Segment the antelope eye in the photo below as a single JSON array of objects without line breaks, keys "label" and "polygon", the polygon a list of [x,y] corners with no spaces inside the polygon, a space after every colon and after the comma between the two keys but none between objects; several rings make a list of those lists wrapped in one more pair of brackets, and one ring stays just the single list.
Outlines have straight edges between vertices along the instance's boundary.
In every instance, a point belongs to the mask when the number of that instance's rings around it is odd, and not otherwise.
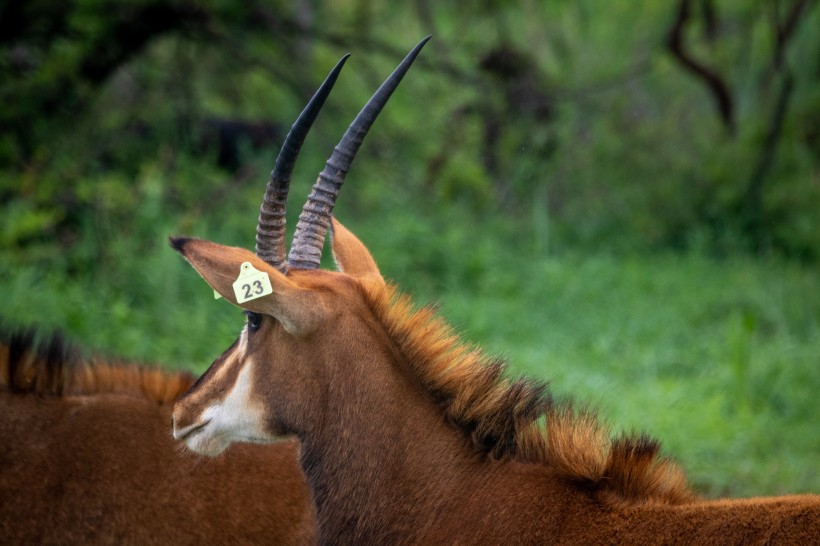
[{"label": "antelope eye", "polygon": [[262,319],[262,315],[250,311],[246,311],[247,323],[249,331],[254,332],[258,330],[261,325]]}]

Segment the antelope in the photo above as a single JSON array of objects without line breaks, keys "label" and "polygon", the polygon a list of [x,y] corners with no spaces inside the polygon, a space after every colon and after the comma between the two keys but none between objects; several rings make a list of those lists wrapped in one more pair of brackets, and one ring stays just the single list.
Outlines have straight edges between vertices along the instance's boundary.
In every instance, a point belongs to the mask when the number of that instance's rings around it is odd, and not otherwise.
[{"label": "antelope", "polygon": [[[263,200],[255,252],[195,238],[171,237],[171,244],[219,295],[245,310],[247,320],[236,341],[173,406],[173,435],[192,451],[214,458],[236,442],[274,443],[295,436],[300,442],[299,462],[313,495],[321,544],[612,544],[808,544],[820,538],[820,495],[741,499],[703,500],[689,488],[682,468],[660,452],[660,442],[644,434],[612,434],[591,409],[554,399],[544,382],[527,378],[511,379],[504,362],[463,341],[430,307],[418,307],[383,278],[369,249],[332,215],[339,189],[367,130],[427,40],[423,40],[408,55],[354,119],[316,181],[299,218],[286,261],[283,207],[274,223],[269,215],[271,201],[284,205],[287,186],[272,178]],[[245,267],[270,280],[270,293],[248,300],[233,289]],[[337,271],[320,269],[321,247],[329,230]]]},{"label": "antelope", "polygon": [[266,446],[238,445],[219,459],[205,459],[183,452],[168,433],[172,403],[195,382],[188,372],[171,372],[116,361],[82,358],[58,336],[38,342],[32,333],[6,331],[0,344],[0,541],[4,544],[124,544],[268,544],[301,545],[316,543],[316,522],[309,491],[297,462],[298,442],[288,441]]}]

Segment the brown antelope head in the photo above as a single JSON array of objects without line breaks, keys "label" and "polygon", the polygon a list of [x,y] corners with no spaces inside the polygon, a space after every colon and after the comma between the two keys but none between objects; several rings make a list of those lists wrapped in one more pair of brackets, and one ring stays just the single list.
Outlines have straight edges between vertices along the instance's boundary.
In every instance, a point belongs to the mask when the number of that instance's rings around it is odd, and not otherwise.
[{"label": "brown antelope head", "polygon": [[[257,229],[256,253],[197,239],[171,238],[171,244],[222,297],[246,310],[247,322],[238,338],[176,404],[173,415],[173,434],[193,451],[214,457],[234,442],[270,442],[282,436],[296,435],[311,428],[328,411],[322,387],[327,384],[323,362],[341,351],[354,359],[362,344],[346,346],[346,340],[359,339],[352,330],[372,327],[360,319],[368,316],[360,292],[365,285],[384,282],[367,248],[331,216],[335,201],[347,171],[370,127],[429,37],[415,47],[375,93],[348,128],[320,174],[301,213],[288,257],[285,262],[285,205],[292,168],[304,137],[328,94],[346,57],[339,62],[304,110],[286,138],[265,193]],[[269,277],[270,294],[240,303],[233,287],[245,262]],[[341,271],[331,272],[318,269],[327,228],[333,231],[333,254]]]}]

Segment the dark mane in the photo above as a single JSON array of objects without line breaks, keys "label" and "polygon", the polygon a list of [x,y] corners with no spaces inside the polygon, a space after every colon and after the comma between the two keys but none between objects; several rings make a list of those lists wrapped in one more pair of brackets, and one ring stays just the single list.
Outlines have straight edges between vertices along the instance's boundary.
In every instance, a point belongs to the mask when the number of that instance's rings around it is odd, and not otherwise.
[{"label": "dark mane", "polygon": [[195,378],[187,372],[172,372],[117,360],[111,361],[85,357],[59,334],[42,335],[32,329],[14,330],[0,327],[0,390],[6,390],[16,394],[34,394],[42,396],[61,397],[110,393],[123,394],[144,397],[162,404],[171,404],[190,388]]},{"label": "dark mane", "polygon": [[571,401],[559,402],[554,399],[546,383],[528,379],[510,380],[506,363],[500,359],[489,357],[478,348],[462,342],[452,329],[428,307],[416,309],[407,296],[399,294],[393,286],[382,287],[369,284],[361,288],[366,302],[406,357],[413,374],[441,406],[447,419],[469,437],[477,450],[494,459],[508,458],[525,463],[547,465],[566,478],[597,493],[605,502],[622,505],[645,503],[676,504],[690,501],[695,497],[686,484],[684,473],[675,462],[661,455],[659,442],[645,435],[621,435],[613,438],[610,429],[600,422],[593,410],[575,406]]}]

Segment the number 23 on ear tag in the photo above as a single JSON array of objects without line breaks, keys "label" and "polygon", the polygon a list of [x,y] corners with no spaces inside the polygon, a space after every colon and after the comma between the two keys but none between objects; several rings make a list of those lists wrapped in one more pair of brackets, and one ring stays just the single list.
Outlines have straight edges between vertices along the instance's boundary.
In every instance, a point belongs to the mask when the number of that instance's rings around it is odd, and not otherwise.
[{"label": "number 23 on ear tag", "polygon": [[267,273],[254,268],[250,262],[242,263],[239,275],[237,279],[233,284],[233,289],[236,297],[237,303],[241,303],[259,298],[273,292],[269,277]]}]

